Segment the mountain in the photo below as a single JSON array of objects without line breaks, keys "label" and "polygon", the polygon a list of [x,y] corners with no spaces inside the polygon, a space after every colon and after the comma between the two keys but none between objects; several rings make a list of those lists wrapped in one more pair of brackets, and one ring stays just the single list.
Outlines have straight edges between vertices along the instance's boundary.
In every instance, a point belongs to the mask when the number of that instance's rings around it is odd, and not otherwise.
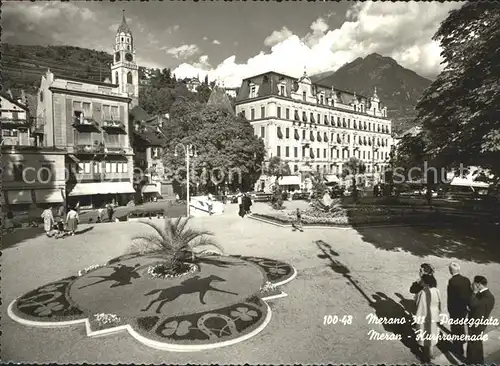
[{"label": "mountain", "polygon": [[372,95],[375,87],[377,88],[377,93],[382,103],[388,107],[388,117],[392,120],[393,132],[400,133],[414,126],[413,120],[416,115],[415,106],[425,90],[432,82],[412,71],[401,66],[392,58],[373,53],[363,58],[358,58],[351,62],[344,65],[334,72],[326,72],[311,76],[312,82],[349,91],[354,91],[359,94],[368,97]]},{"label": "mountain", "polygon": [[[63,76],[102,81],[111,77],[110,65],[113,59],[112,55],[106,52],[83,48],[70,46],[49,46],[27,45],[15,45],[3,43],[1,47],[2,56],[1,63],[2,68],[1,72],[4,90],[11,89],[22,89],[31,94],[36,93],[39,86],[42,74],[45,74],[48,68],[53,72]],[[139,67],[139,76],[141,80],[148,70],[143,67]]]}]

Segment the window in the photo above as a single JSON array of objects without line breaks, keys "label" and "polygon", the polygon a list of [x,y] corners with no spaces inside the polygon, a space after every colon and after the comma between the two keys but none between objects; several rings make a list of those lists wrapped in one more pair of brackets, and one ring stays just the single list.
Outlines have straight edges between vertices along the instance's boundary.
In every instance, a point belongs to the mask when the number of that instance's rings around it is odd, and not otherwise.
[{"label": "window", "polygon": [[341,122],[340,117],[337,117],[337,127],[341,127]]},{"label": "window", "polygon": [[84,117],[91,117],[91,104],[87,102],[83,102],[83,109]]},{"label": "window", "polygon": [[317,117],[317,123],[321,123],[321,116],[318,112]]},{"label": "window", "polygon": [[40,102],[43,102],[43,92],[40,92],[40,97],[39,95]]},{"label": "window", "polygon": [[320,150],[321,149],[317,148],[316,156],[319,158],[320,158]]},{"label": "window", "polygon": [[115,72],[115,83],[118,84],[119,84],[119,76],[118,72]]},{"label": "window", "polygon": [[363,159],[367,158],[365,156],[365,151],[363,151],[363,155],[362,153]]},{"label": "window", "polygon": [[298,165],[295,164],[294,167],[294,172],[297,172],[298,170]]},{"label": "window", "polygon": [[261,118],[265,118],[265,106],[262,106],[261,109]]},{"label": "window", "polygon": [[133,82],[132,78],[132,74],[133,73],[129,72],[127,74],[127,84],[132,84]]},{"label": "window", "polygon": [[306,147],[304,145],[302,148],[302,157],[305,157],[306,155],[306,149],[305,151]]},{"label": "window", "polygon": [[280,87],[280,94],[281,96],[285,96],[285,87],[286,86],[282,85]]},{"label": "window", "polygon": [[104,135],[105,137],[105,144],[109,146],[110,147],[119,147],[120,145],[119,136],[120,135],[116,134],[109,133]]},{"label": "window", "polygon": [[124,162],[123,164],[122,162],[122,167],[123,173],[127,173],[128,171],[128,163]]},{"label": "window", "polygon": [[367,154],[367,158],[370,159],[370,151],[368,151]]},{"label": "window", "polygon": [[320,165],[318,165],[320,164],[316,165],[316,171],[319,172],[320,170]]},{"label": "window", "polygon": [[245,110],[243,110],[240,112],[243,117],[245,117]]},{"label": "window", "polygon": [[14,164],[13,168],[13,172],[14,180],[17,181],[23,181],[23,165],[21,164]]},{"label": "window", "polygon": [[277,146],[277,156],[280,157],[281,155],[281,147],[279,146]]},{"label": "window", "polygon": [[289,157],[289,148],[287,145],[285,148],[285,157]]},{"label": "window", "polygon": [[255,118],[255,109],[252,108],[251,111],[251,120],[254,120]]},{"label": "window", "polygon": [[255,86],[251,86],[250,91],[250,98],[252,98],[256,97],[256,88]]},{"label": "window", "polygon": [[83,165],[83,170],[85,174],[90,174],[91,172],[91,166],[90,162],[84,162]]},{"label": "window", "polygon": [[320,104],[324,104],[324,98],[322,94],[320,97]]},{"label": "window", "polygon": [[302,139],[306,139],[306,131],[304,130],[302,130]]},{"label": "window", "polygon": [[112,108],[108,105],[103,105],[102,110],[103,115],[102,115],[104,120],[111,119],[111,115],[110,108]]},{"label": "window", "polygon": [[111,106],[111,113],[112,117],[114,120],[118,120],[120,118],[119,113],[118,106]]},{"label": "window", "polygon": [[73,101],[73,111],[82,111],[81,102],[77,101]]},{"label": "window", "polygon": [[111,173],[116,173],[117,171],[117,163],[113,162],[110,163],[111,169]]},{"label": "window", "polygon": [[326,158],[327,158],[327,151],[325,148],[323,151],[323,157]]},{"label": "window", "polygon": [[290,132],[289,128],[287,127],[285,130],[285,136],[286,138],[290,138],[289,134]]},{"label": "window", "polygon": [[371,124],[372,123],[368,122],[368,130],[371,131]]},{"label": "window", "polygon": [[302,116],[302,118],[303,122],[307,122],[307,115],[305,111],[303,111]]},{"label": "window", "polygon": [[152,149],[152,158],[156,159],[157,158],[159,157],[159,148],[155,147],[153,148]]},{"label": "window", "polygon": [[285,113],[286,113],[285,117],[287,118],[285,119],[290,119],[290,112],[289,108],[286,108]]},{"label": "window", "polygon": [[313,113],[310,113],[310,121],[311,123],[314,122],[314,117]]},{"label": "window", "polygon": [[277,118],[281,118],[281,108],[279,105],[277,108]]},{"label": "window", "polygon": [[297,158],[298,156],[298,148],[296,147],[294,147],[294,157]]},{"label": "window", "polygon": [[306,96],[306,91],[303,91],[302,95],[304,103],[307,99]]},{"label": "window", "polygon": [[265,127],[263,126],[261,126],[260,131],[260,136],[261,138],[265,138]]}]

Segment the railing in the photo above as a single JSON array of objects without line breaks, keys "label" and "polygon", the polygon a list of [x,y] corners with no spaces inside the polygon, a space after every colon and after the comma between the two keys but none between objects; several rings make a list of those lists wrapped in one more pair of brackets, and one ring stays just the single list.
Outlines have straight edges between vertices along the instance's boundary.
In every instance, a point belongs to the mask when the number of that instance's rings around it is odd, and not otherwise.
[{"label": "railing", "polygon": [[86,144],[84,145],[80,144],[76,146],[76,152],[81,153],[94,153],[92,154],[104,153],[104,146],[100,145],[94,145]]},{"label": "railing", "polygon": [[95,181],[101,181],[105,179],[105,174],[103,173],[93,173],[92,175],[92,179]]},{"label": "railing", "polygon": [[92,126],[96,127],[100,125],[94,119],[90,118],[85,118],[73,117],[73,124],[75,127],[82,126]]},{"label": "railing", "polygon": [[104,120],[102,126],[105,128],[116,128],[125,129],[125,124],[118,120]]},{"label": "railing", "polygon": [[4,117],[0,118],[1,123],[7,125],[4,127],[7,127],[9,125],[16,125],[16,126],[20,125],[24,125],[28,124],[28,123],[27,119],[19,119],[7,118]]}]

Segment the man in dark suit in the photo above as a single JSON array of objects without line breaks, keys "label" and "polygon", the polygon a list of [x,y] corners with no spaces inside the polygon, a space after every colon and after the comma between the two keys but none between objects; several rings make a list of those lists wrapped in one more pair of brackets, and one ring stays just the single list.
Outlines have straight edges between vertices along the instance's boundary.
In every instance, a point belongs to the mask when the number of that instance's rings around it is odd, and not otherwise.
[{"label": "man in dark suit", "polygon": [[[447,289],[447,300],[450,319],[465,319],[467,315],[468,307],[472,292],[470,280],[460,274],[460,266],[454,262],[449,265],[449,271],[452,276],[449,281]],[[453,342],[452,351],[462,358],[464,355],[464,341],[457,340]],[[457,325],[451,324],[450,329],[453,335],[459,336],[465,334],[465,325]]]},{"label": "man in dark suit", "polygon": [[[494,296],[491,293],[487,287],[487,279],[482,276],[475,276],[472,286],[474,293],[471,298],[469,306],[469,319],[474,320],[474,319],[483,320],[488,319],[494,306],[495,302]],[[483,344],[482,340],[477,340],[473,341],[469,340],[467,346],[467,364],[484,364],[484,359]],[[469,336],[478,335],[485,331],[486,325],[478,324],[480,325],[469,325],[468,330]]]}]

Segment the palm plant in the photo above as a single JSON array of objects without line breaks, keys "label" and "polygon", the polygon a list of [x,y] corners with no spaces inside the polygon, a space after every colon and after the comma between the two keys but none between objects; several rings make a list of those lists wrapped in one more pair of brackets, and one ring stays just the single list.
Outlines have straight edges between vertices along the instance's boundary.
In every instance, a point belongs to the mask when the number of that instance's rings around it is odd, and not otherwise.
[{"label": "palm plant", "polygon": [[[141,242],[143,248],[138,248],[136,244],[133,248],[136,252],[138,249],[143,253],[153,253],[162,255],[166,260],[167,267],[175,271],[184,262],[193,261],[203,255],[213,251],[214,248],[223,253],[223,248],[210,237],[214,235],[210,231],[191,228],[186,227],[190,218],[181,218],[174,219],[165,218],[164,228],[150,221],[141,221],[155,230],[153,234],[142,234],[132,238]],[[212,247],[212,251],[207,249],[195,252],[194,249],[203,247],[208,248]]]}]

